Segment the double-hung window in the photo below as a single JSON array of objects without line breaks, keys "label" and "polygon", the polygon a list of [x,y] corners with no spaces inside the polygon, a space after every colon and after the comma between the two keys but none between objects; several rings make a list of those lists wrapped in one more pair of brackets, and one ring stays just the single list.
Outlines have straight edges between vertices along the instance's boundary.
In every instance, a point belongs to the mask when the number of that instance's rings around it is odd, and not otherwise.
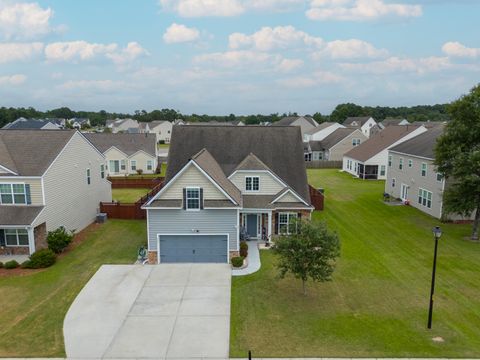
[{"label": "double-hung window", "polygon": [[403,158],[400,158],[399,161],[399,170],[403,170]]},{"label": "double-hung window", "polygon": [[153,168],[153,164],[152,160],[147,160],[146,164],[147,170],[152,170]]},{"label": "double-hung window", "polygon": [[413,164],[413,162],[410,158],[408,161],[408,167],[411,168],[412,168]]},{"label": "double-hung window", "polygon": [[27,204],[27,200],[25,184],[0,184],[0,204]]},{"label": "double-hung window", "polygon": [[427,173],[427,163],[422,163],[421,166],[421,175],[422,177],[426,177]]},{"label": "double-hung window", "polygon": [[190,187],[192,188],[186,188],[185,193],[185,206],[186,210],[199,210],[200,208],[200,188],[194,187]]},{"label": "double-hung window", "polygon": [[436,173],[436,179],[438,182],[442,182],[443,180],[443,174],[439,173]]},{"label": "double-hung window", "polygon": [[296,220],[299,214],[295,213],[290,213],[284,212],[286,213],[279,213],[278,220],[279,224],[278,225],[278,230],[279,234],[292,234],[296,232],[297,230],[297,224]]},{"label": "double-hung window", "polygon": [[388,158],[388,167],[391,167],[392,165],[392,155],[389,155]]},{"label": "double-hung window", "polygon": [[87,184],[90,185],[91,183],[91,172],[89,168],[86,169],[86,174]]},{"label": "double-hung window", "polygon": [[352,141],[352,145],[355,146],[356,146],[360,145],[361,141],[359,138],[353,138]]},{"label": "double-hung window", "polygon": [[246,179],[246,188],[245,186],[246,191],[259,191],[259,177],[257,176],[248,176],[244,179]]},{"label": "double-hung window", "polygon": [[419,191],[418,203],[428,208],[431,208],[432,204],[432,192],[420,188]]},{"label": "double-hung window", "polygon": [[100,167],[100,172],[102,180],[103,179],[105,178],[105,166],[103,163]]},{"label": "double-hung window", "polygon": [[26,229],[6,229],[4,230],[5,238],[5,244],[8,246],[29,246],[28,233]]},{"label": "double-hung window", "polygon": [[122,170],[126,170],[126,162],[125,160],[121,160],[120,163],[120,169]]},{"label": "double-hung window", "polygon": [[136,171],[137,169],[137,164],[136,160],[132,160],[130,161],[131,169],[132,171]]},{"label": "double-hung window", "polygon": [[380,170],[380,176],[385,176],[386,172],[386,168],[385,165],[381,165]]}]

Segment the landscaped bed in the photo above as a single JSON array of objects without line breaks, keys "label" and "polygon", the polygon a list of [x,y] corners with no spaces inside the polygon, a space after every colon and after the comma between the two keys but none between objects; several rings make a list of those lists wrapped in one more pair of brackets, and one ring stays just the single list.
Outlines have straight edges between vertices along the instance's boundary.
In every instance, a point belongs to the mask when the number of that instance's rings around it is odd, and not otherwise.
[{"label": "landscaped bed", "polygon": [[135,260],[138,247],[146,243],[146,225],[144,221],[110,220],[106,224],[93,225],[78,235],[72,244],[73,248],[60,256],[52,267],[42,270],[22,271],[21,276],[17,275],[0,277],[0,357],[58,357],[65,356],[63,340],[63,320],[70,305],[86,283],[102,264],[132,264]]},{"label": "landscaped bed", "polygon": [[118,189],[112,189],[112,199],[121,203],[134,203],[139,200],[142,196],[146,195],[151,189],[145,188],[122,188]]},{"label": "landscaped bed", "polygon": [[[314,220],[325,219],[332,230],[338,230],[342,244],[341,255],[332,282],[317,284],[307,283],[307,297],[302,296],[301,281],[290,278],[279,280],[274,266],[275,256],[268,250],[261,251],[262,269],[251,276],[233,277],[232,283],[231,357],[246,357],[249,349],[255,357],[480,357],[480,278],[479,274],[480,244],[465,241],[470,232],[470,225],[442,224],[412,207],[404,206],[386,206],[382,200],[384,182],[355,180],[337,170],[309,170],[309,182],[316,187],[325,187],[325,211],[314,214]],[[441,225],[444,234],[440,240],[434,313],[432,331],[426,329],[434,242],[431,227]],[[445,342],[433,342],[432,337],[441,337]]]}]

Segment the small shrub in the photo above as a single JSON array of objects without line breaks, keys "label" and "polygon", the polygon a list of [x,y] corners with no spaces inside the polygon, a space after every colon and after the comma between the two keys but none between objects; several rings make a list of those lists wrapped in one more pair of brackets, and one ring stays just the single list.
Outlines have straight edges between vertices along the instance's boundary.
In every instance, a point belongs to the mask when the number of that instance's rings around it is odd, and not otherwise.
[{"label": "small shrub", "polygon": [[231,262],[232,266],[237,268],[242,266],[243,265],[244,257],[240,256],[236,257],[233,257],[231,260]]},{"label": "small shrub", "polygon": [[0,262],[0,268],[3,268],[4,266],[3,262]]},{"label": "small shrub", "polygon": [[23,269],[28,269],[32,268],[31,265],[31,261],[29,260],[24,261],[20,266]]},{"label": "small shrub", "polygon": [[30,262],[29,266],[34,269],[41,268],[45,268],[50,266],[54,264],[56,260],[56,256],[54,252],[52,250],[48,249],[42,249],[37,251],[30,256]]},{"label": "small shrub", "polygon": [[9,261],[4,264],[4,268],[7,269],[14,269],[18,267],[19,265],[19,263],[15,260],[11,260]]},{"label": "small shrub", "polygon": [[137,169],[136,171],[138,175],[142,175],[143,173],[143,169]]},{"label": "small shrub", "polygon": [[246,258],[248,255],[248,245],[245,241],[241,241],[240,244],[240,256]]},{"label": "small shrub", "polygon": [[48,232],[47,239],[48,248],[57,254],[62,252],[72,241],[74,235],[74,231],[68,231],[62,226],[57,229],[53,231]]}]

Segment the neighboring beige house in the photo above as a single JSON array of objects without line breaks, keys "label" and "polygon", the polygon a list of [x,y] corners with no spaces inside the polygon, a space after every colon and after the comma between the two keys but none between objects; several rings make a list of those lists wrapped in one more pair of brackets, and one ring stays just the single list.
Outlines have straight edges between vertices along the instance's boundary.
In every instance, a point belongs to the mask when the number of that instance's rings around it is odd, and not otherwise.
[{"label": "neighboring beige house", "polygon": [[336,161],[342,161],[344,154],[356,147],[368,139],[359,129],[347,128],[338,128],[320,141],[312,141],[308,142],[310,151],[305,157],[305,161],[315,161],[319,160]]},{"label": "neighboring beige house", "polygon": [[112,133],[125,132],[131,132],[132,129],[139,129],[139,124],[137,120],[132,119],[128,118],[129,119],[123,119],[107,120],[106,123],[106,127],[110,129]]},{"label": "neighboring beige house", "polygon": [[302,139],[306,132],[315,128],[319,125],[312,117],[304,116],[288,116],[290,117],[285,117],[280,120],[275,122],[270,125],[273,126],[297,126],[301,128]]},{"label": "neighboring beige house", "polygon": [[157,168],[157,158],[156,135],[147,133],[143,134],[117,133],[118,134],[98,133],[89,133],[84,135],[105,157],[106,171],[109,176],[123,176],[131,174],[136,174],[140,170],[145,174],[152,174],[156,172]]},{"label": "neighboring beige house", "polygon": [[171,122],[167,121],[153,121],[149,123],[148,124],[149,132],[151,133],[156,133],[157,143],[160,142],[167,144],[169,144],[171,140],[171,135],[173,126]]},{"label": "neighboring beige house", "polygon": [[75,130],[0,130],[0,254],[31,254],[37,250],[46,246],[46,233],[63,226],[68,230],[80,231],[94,221],[99,209],[99,201],[111,201],[111,183],[106,179],[104,157],[81,133]]},{"label": "neighboring beige house", "polygon": [[363,134],[368,137],[372,136],[380,130],[374,118],[370,116],[363,117],[348,117],[342,124],[347,127],[360,129]]},{"label": "neighboring beige house", "polygon": [[343,170],[353,175],[362,179],[386,179],[387,175],[388,150],[393,147],[418,135],[428,130],[422,126],[397,126],[393,125],[386,128],[379,133],[374,135],[367,140],[346,153],[343,157]]},{"label": "neighboring beige house", "polygon": [[318,141],[322,140],[336,130],[340,128],[345,128],[345,126],[336,122],[325,122],[318,125],[318,126],[307,131],[303,135],[303,142],[314,141]]}]

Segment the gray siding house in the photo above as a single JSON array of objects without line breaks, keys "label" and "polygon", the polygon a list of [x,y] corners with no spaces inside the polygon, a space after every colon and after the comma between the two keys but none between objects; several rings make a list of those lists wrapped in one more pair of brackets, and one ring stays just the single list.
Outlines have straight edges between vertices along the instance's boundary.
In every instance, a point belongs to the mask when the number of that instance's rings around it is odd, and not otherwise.
[{"label": "gray siding house", "polygon": [[47,232],[63,226],[68,230],[80,231],[94,221],[99,209],[99,201],[111,201],[111,184],[106,180],[103,155],[79,132],[74,130],[0,130],[0,254],[32,254],[37,249],[45,247]]},{"label": "gray siding house", "polygon": [[277,234],[292,232],[291,219],[305,216],[309,218],[312,210],[303,155],[303,147],[300,129],[296,127],[220,126],[189,126],[174,127],[165,185],[160,192],[144,205],[147,215],[149,261],[153,263],[186,262],[227,262],[239,253],[239,239],[243,236],[253,239],[269,238]]}]

